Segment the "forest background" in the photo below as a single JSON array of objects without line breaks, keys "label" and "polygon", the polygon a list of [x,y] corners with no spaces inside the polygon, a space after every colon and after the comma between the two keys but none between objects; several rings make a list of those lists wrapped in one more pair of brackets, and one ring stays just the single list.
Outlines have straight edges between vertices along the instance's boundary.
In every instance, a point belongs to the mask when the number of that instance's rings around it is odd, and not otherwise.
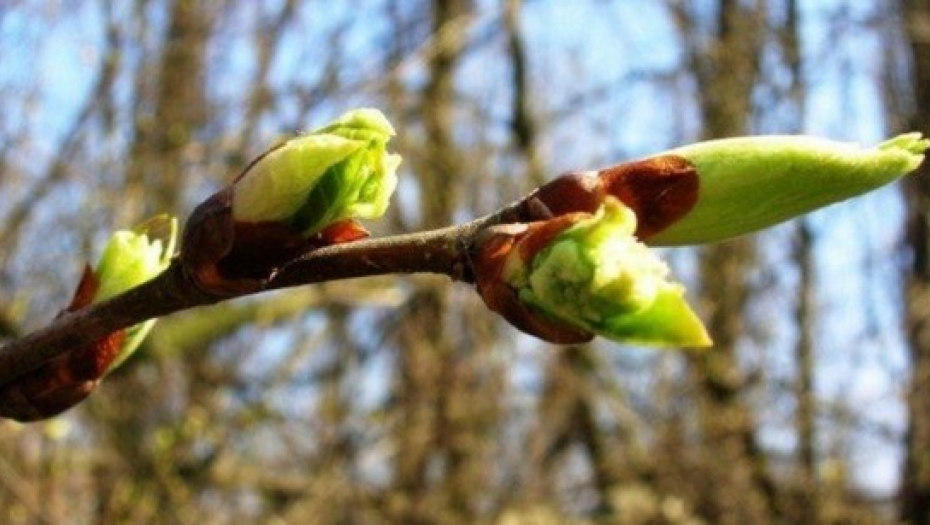
[{"label": "forest background", "polygon": [[[521,335],[487,311],[472,289],[435,276],[375,278],[293,289],[172,315],[158,324],[144,347],[84,404],[47,424],[0,423],[0,509],[6,523],[114,523],[118,522],[235,523],[276,519],[297,523],[565,523],[881,523],[930,521],[930,174],[927,167],[903,183],[756,235],[711,247],[664,251],[688,287],[718,346],[702,355],[622,347],[606,341],[561,348]],[[277,139],[312,128],[355,106],[382,108],[399,131],[393,147],[404,156],[400,186],[388,218],[369,225],[377,235],[443,226],[488,213],[566,170],[600,167],[705,138],[764,133],[804,133],[866,143],[909,129],[930,133],[930,0],[326,0],[55,0],[4,0],[0,10],[0,343],[46,324],[68,301],[85,260],[94,260],[109,233],[163,211],[184,215]]]}]

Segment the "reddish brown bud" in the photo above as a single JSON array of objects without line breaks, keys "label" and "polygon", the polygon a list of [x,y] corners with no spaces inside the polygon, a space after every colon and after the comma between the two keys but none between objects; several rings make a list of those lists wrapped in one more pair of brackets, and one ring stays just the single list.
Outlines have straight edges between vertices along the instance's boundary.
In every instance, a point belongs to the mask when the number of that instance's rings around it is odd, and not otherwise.
[{"label": "reddish brown bud", "polygon": [[604,190],[602,181],[592,172],[570,172],[562,175],[542,186],[527,198],[527,205],[529,209],[529,221],[538,221],[573,212],[580,212],[593,213],[600,205],[604,197]]},{"label": "reddish brown bud", "polygon": [[606,192],[616,197],[635,212],[638,226],[635,234],[639,239],[644,240],[668,227],[687,214],[697,202],[699,190],[698,174],[694,165],[682,157],[671,155],[664,155],[643,160],[621,164],[598,171]]},{"label": "reddish brown bud", "polygon": [[94,274],[92,269],[89,264],[85,264],[81,279],[69,305],[65,308],[64,312],[74,312],[92,303],[94,297],[100,285],[99,281]]},{"label": "reddish brown bud", "polygon": [[672,155],[663,155],[644,160],[624,163],[594,172],[574,172],[563,175],[551,181],[526,198],[524,206],[524,218],[526,222],[546,220],[553,217],[576,212],[593,213],[602,205],[606,196],[610,195],[618,199],[635,212],[638,223],[636,237],[645,239],[663,230],[687,214],[694,206],[698,199],[699,183],[695,167],[683,157]]},{"label": "reddish brown bud", "polygon": [[370,234],[361,224],[352,219],[346,219],[331,224],[325,228],[314,237],[320,246],[324,246],[345,243],[367,238]]},{"label": "reddish brown bud", "polygon": [[180,257],[185,272],[198,288],[208,291],[227,290],[233,292],[227,285],[228,277],[222,275],[218,266],[221,260],[231,252],[235,236],[231,205],[232,201],[232,188],[228,187],[209,198],[196,207],[190,216],[183,232]]}]

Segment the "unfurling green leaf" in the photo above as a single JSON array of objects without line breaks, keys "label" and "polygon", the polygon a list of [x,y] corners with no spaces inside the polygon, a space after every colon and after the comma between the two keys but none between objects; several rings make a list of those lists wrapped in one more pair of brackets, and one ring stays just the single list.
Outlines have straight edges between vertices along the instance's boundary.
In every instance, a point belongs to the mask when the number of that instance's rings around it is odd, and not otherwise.
[{"label": "unfurling green leaf", "polygon": [[[177,234],[177,218],[160,215],[134,230],[123,230],[115,232],[108,242],[97,265],[92,271],[98,287],[90,302],[95,303],[103,301],[126,291],[151,279],[166,269],[174,252]],[[137,349],[156,321],[151,320],[126,329],[126,339],[122,343],[118,355],[110,366],[111,370],[119,365]]]},{"label": "unfurling green leaf", "polygon": [[354,218],[369,219],[383,215],[397,183],[396,172],[401,160],[400,156],[387,153],[386,144],[395,131],[380,111],[373,109],[359,109],[347,113],[330,124],[313,132],[287,141],[267,153],[252,164],[235,184],[232,205],[234,221],[248,223],[278,222],[287,224],[306,236],[317,233],[327,226],[341,220]]}]

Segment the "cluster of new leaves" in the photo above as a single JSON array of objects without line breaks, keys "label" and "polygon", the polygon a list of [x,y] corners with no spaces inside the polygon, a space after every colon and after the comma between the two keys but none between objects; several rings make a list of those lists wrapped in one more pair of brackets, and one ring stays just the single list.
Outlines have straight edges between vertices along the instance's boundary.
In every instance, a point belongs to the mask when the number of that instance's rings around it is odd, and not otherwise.
[{"label": "cluster of new leaves", "polygon": [[598,335],[617,341],[657,346],[702,347],[713,344],[702,323],[687,302],[684,287],[676,281],[652,247],[710,243],[745,234],[880,187],[917,168],[930,142],[915,133],[902,135],[871,149],[803,136],[745,137],[704,142],[600,170],[564,174],[496,213],[456,227],[373,240],[356,220],[377,218],[384,214],[396,185],[400,156],[388,152],[387,145],[395,130],[378,110],[363,109],[350,112],[321,129],[279,144],[251,163],[232,183],[204,201],[186,222],[179,255],[174,255],[176,220],[163,216],[131,231],[116,232],[95,268],[88,267],[69,307],[46,329],[0,349],[0,415],[26,422],[56,415],[84,399],[105,375],[134,352],[158,315],[270,289],[341,278],[397,272],[438,272],[474,286],[486,304],[520,330],[554,343],[583,343]]}]

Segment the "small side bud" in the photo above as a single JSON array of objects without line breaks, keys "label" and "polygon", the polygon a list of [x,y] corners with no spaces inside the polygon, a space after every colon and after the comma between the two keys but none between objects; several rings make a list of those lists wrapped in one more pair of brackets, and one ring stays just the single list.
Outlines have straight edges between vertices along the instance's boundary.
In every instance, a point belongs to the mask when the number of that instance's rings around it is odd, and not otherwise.
[{"label": "small side bud", "polygon": [[[99,286],[91,302],[100,302],[115,296],[150,280],[164,271],[175,253],[178,226],[176,217],[161,215],[150,220],[131,231],[118,231],[114,233],[104,250],[94,272]],[[137,349],[156,321],[151,320],[126,329],[126,339],[114,361],[107,369],[111,370],[117,367]]]},{"label": "small side bud", "polygon": [[[0,416],[22,421],[34,421],[55,416],[82,401],[95,389],[101,378],[124,362],[139,346],[154,324],[154,319],[113,333],[91,344],[74,349],[56,358],[0,387]],[[71,302],[63,313],[72,312],[120,294],[153,278],[166,269],[174,252],[178,223],[174,217],[159,216],[131,231],[117,231],[109,240],[96,267],[87,266]]]},{"label": "small side bud", "polygon": [[518,290],[519,298],[546,315],[581,329],[618,341],[660,346],[709,346],[711,342],[703,325],[685,301],[683,286],[668,281],[668,268],[651,250],[635,238],[636,217],[632,210],[609,196],[594,215],[577,220],[574,225],[560,233],[534,255],[530,263],[516,261],[506,267],[504,280]]}]

